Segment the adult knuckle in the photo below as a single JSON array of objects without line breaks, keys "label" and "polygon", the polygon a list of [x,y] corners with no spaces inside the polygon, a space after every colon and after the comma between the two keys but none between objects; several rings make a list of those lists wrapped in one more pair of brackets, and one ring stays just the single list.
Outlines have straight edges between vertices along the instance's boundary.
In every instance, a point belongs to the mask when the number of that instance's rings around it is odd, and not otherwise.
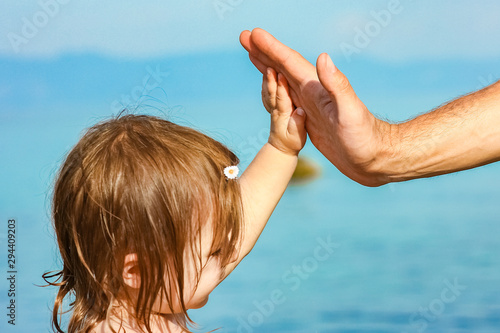
[{"label": "adult knuckle", "polygon": [[350,82],[349,81],[346,77],[342,75],[337,81],[337,87],[340,93],[341,92],[348,92],[351,88]]}]

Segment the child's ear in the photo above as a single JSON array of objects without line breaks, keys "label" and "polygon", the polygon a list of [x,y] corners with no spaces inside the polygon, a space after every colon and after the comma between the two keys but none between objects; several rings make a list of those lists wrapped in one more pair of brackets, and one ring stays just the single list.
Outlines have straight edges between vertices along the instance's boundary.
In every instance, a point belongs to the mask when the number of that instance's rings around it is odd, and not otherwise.
[{"label": "child's ear", "polygon": [[131,288],[138,289],[140,288],[141,283],[140,279],[140,275],[138,263],[138,258],[136,253],[126,254],[124,261],[123,277],[125,284]]}]

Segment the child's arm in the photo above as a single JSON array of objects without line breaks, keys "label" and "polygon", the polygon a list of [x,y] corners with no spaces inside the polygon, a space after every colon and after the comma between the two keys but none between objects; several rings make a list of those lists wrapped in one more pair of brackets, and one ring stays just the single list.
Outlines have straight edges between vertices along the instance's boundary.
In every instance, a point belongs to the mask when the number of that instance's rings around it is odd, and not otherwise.
[{"label": "child's arm", "polygon": [[269,139],[250,164],[240,178],[245,222],[245,229],[238,259],[225,268],[228,275],[247,254],[251,251],[285,190],[296,167],[299,152],[305,144],[307,136],[305,125],[305,113],[301,108],[294,110],[290,95],[285,77],[269,68],[263,80],[262,95],[264,105],[271,115],[271,129]]}]

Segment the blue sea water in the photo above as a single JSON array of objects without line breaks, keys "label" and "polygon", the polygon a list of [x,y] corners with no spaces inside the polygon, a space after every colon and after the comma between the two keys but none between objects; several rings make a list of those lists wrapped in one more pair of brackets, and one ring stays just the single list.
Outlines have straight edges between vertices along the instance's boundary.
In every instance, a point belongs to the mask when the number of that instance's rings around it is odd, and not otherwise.
[{"label": "blue sea water", "polygon": [[[308,142],[303,154],[321,165],[322,175],[312,183],[289,187],[253,251],[232,274],[214,291],[205,307],[190,313],[205,332],[220,327],[223,332],[500,332],[500,163],[451,175],[372,188],[361,187],[341,174]],[[6,220],[13,218],[17,221],[17,320],[15,328],[6,323],[8,283],[1,282],[1,332],[48,332],[50,312],[55,293],[54,288],[40,288],[42,272],[61,267],[50,223],[50,191],[55,173],[65,153],[74,145],[85,128],[117,111],[115,106],[130,97],[141,111],[163,116],[204,131],[233,148],[246,166],[265,140],[268,127],[268,116],[260,104],[260,77],[242,54],[213,54],[146,61],[112,60],[89,56],[70,56],[61,59],[38,61],[3,61],[5,74],[0,81],[13,87],[12,93],[3,95],[0,116],[0,145],[2,190],[0,194],[1,253],[6,254]],[[402,68],[365,61],[346,69],[359,94],[372,111],[393,120],[401,120],[434,107],[448,99],[477,88],[477,77],[492,64],[459,64],[471,70],[457,75],[451,65],[424,63]],[[439,73],[440,81],[427,81],[418,75],[423,70]],[[145,89],[144,82],[162,81],[153,89]],[[142,88],[140,100],[134,101],[135,87]],[[6,275],[6,260],[1,259],[1,274]],[[372,78],[386,75],[381,83]],[[149,72],[160,72],[155,79]]]}]

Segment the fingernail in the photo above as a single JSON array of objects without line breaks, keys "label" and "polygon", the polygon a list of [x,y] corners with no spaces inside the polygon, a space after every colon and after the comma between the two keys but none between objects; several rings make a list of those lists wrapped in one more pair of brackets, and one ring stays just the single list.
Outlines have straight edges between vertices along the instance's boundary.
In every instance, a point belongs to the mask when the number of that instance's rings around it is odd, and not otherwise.
[{"label": "fingernail", "polygon": [[282,85],[282,79],[283,75],[280,73],[279,72],[277,77],[278,85]]},{"label": "fingernail", "polygon": [[296,109],[296,113],[300,116],[303,116],[304,114],[304,110],[300,107]]},{"label": "fingernail", "polygon": [[267,75],[271,75],[271,69],[269,66],[267,69]]},{"label": "fingernail", "polygon": [[326,64],[325,64],[328,69],[331,73],[335,73],[337,70],[337,69],[332,60],[328,54],[326,54]]}]

